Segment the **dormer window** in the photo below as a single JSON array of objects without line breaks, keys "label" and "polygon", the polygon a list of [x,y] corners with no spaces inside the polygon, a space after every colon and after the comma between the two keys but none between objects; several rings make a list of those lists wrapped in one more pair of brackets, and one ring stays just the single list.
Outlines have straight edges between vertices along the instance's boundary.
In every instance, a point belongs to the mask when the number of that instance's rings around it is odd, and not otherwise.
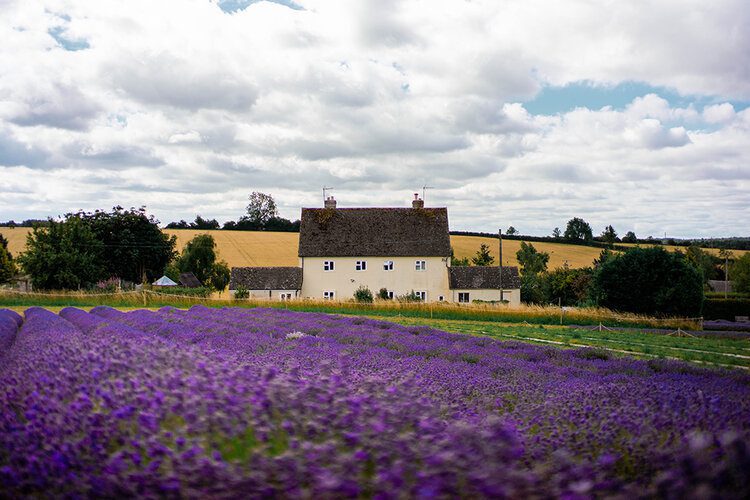
[{"label": "dormer window", "polygon": [[418,271],[425,271],[426,269],[426,261],[424,260],[417,260],[415,263],[415,269]]},{"label": "dormer window", "polygon": [[324,261],[324,271],[333,271],[334,269],[334,261]]},{"label": "dormer window", "polygon": [[384,261],[383,267],[385,271],[392,271],[394,268],[394,262],[391,260],[388,260]]},{"label": "dormer window", "polygon": [[356,261],[355,266],[355,270],[358,271],[365,271],[367,267],[367,262],[365,261]]}]

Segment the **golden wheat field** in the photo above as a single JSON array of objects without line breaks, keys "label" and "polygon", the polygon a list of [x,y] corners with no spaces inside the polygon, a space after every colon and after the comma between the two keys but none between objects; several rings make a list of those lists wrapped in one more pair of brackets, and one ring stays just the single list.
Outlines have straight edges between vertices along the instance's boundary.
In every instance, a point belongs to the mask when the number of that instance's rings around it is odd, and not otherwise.
[{"label": "golden wheat field", "polygon": [[[165,230],[166,233],[177,237],[177,248],[181,251],[187,242],[198,234],[209,234],[213,236],[217,244],[219,256],[231,267],[252,266],[298,266],[297,250],[299,233],[206,230]],[[533,242],[535,249],[550,253],[549,269],[555,269],[566,264],[573,268],[588,267],[601,252],[597,248],[559,243]],[[498,239],[469,236],[451,236],[451,241],[456,257],[473,257],[483,242],[490,247],[492,256],[497,259]],[[14,228],[0,227],[0,231],[9,241],[9,250],[14,257],[23,251],[30,228]],[[504,240],[503,247],[503,263],[510,266],[517,265],[516,254],[520,247],[520,241]],[[745,251],[734,251],[734,255],[742,255]],[[718,250],[711,249],[712,253],[718,253]]]}]

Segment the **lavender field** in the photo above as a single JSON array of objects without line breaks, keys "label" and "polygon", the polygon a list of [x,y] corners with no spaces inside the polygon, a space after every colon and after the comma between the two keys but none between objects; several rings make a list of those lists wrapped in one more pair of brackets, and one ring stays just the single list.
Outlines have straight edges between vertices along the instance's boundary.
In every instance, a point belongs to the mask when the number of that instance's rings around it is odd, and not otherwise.
[{"label": "lavender field", "polygon": [[258,497],[486,497],[501,498],[570,497],[748,498],[750,488],[750,376],[736,371],[708,370],[680,362],[618,358],[590,349],[564,350],[443,332],[425,327],[402,326],[378,320],[266,309],[211,309],[197,305],[188,311],[169,308],[124,313],[104,306],[86,311],[67,307],[57,315],[41,308],[27,309],[24,318],[9,310],[0,311],[0,497]]}]

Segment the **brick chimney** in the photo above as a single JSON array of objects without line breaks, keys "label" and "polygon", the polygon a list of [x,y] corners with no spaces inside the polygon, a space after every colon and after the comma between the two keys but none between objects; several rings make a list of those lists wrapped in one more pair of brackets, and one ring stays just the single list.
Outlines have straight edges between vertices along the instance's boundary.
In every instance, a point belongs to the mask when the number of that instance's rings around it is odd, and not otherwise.
[{"label": "brick chimney", "polygon": [[335,209],[337,204],[336,201],[333,196],[330,196],[325,199],[324,204],[324,208],[327,209]]},{"label": "brick chimney", "polygon": [[423,200],[419,198],[418,193],[414,193],[414,200],[412,200],[412,208],[416,209],[423,208],[424,208],[424,202]]}]

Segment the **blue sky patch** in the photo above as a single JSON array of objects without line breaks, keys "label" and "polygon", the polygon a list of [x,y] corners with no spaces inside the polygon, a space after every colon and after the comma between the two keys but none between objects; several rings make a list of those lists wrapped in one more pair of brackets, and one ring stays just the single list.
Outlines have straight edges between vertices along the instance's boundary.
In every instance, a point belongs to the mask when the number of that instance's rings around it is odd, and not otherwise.
[{"label": "blue sky patch", "polygon": [[48,32],[62,48],[68,51],[73,51],[84,50],[90,48],[88,41],[84,39],[73,39],[65,37],[66,28],[59,26],[48,29]]},{"label": "blue sky patch", "polygon": [[262,1],[266,1],[282,5],[295,10],[304,10],[302,6],[299,5],[292,0],[219,0],[218,5],[224,12],[231,13],[241,11],[253,4]]},{"label": "blue sky patch", "polygon": [[534,99],[523,103],[529,113],[539,115],[551,115],[568,112],[578,107],[583,107],[596,110],[609,105],[616,110],[623,109],[636,98],[649,94],[656,94],[668,101],[671,107],[687,107],[692,103],[697,110],[701,110],[704,106],[724,102],[730,102],[737,111],[747,108],[750,104],[746,102],[722,99],[712,96],[682,95],[673,90],[663,87],[656,87],[643,82],[626,81],[614,86],[597,85],[589,81],[580,81],[561,86],[544,86]]}]

